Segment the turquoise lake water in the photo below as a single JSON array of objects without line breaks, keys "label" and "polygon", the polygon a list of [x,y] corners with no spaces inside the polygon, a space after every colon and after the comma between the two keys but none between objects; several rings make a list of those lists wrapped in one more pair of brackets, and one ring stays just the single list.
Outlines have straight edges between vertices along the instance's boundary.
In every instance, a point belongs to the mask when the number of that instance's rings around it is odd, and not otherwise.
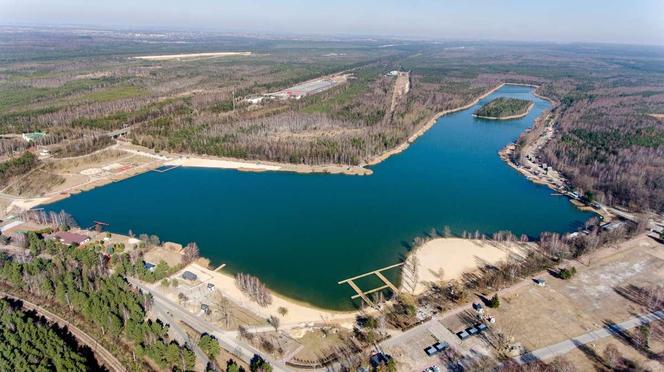
[{"label": "turquoise lake water", "polygon": [[[225,263],[231,272],[247,272],[258,276],[273,290],[312,304],[331,309],[350,309],[351,288],[336,284],[339,280],[399,262],[407,251],[406,244],[434,228],[442,229],[446,224],[456,233],[478,230],[488,234],[503,229],[537,238],[542,231],[564,232],[574,230],[592,215],[575,209],[566,198],[553,195],[549,188],[531,183],[499,159],[497,152],[518,137],[551,104],[534,96],[530,87],[506,86],[467,110],[440,118],[437,123],[406,150],[373,167],[374,175],[356,176],[274,172],[252,173],[229,170],[194,168],[178,168],[164,173],[150,172],[80,194],[44,207],[50,210],[65,210],[74,215],[81,226],[91,226],[93,220],[108,222],[112,231],[157,234],[163,241],[198,242],[202,256],[210,258],[214,264]],[[480,105],[500,96],[528,99],[536,104],[525,118],[509,121],[485,121],[473,118],[472,114]],[[357,283],[368,287],[377,283],[371,279]],[[397,280],[398,273],[392,271],[389,276]]]}]

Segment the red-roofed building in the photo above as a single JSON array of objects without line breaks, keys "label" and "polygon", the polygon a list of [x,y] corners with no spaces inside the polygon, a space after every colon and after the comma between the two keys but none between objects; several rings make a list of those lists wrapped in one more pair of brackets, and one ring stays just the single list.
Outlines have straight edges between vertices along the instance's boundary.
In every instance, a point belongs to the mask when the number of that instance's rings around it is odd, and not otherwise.
[{"label": "red-roofed building", "polygon": [[51,238],[57,240],[64,244],[69,245],[74,245],[79,246],[87,243],[90,241],[90,237],[80,234],[73,233],[65,231],[59,231],[48,236]]}]

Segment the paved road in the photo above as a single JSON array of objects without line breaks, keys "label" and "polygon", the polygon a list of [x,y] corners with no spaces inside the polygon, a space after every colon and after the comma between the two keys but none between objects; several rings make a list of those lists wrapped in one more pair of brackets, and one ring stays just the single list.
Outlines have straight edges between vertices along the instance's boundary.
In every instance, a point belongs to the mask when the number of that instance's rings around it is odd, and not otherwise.
[{"label": "paved road", "polygon": [[19,197],[9,194],[1,192],[0,193],[0,199],[4,199],[9,201],[13,201],[19,199]]},{"label": "paved road", "polygon": [[76,339],[89,347],[97,357],[100,362],[112,371],[125,372],[125,368],[114,355],[98,343],[95,339],[66,320],[51,312],[37,305],[20,298],[8,294],[0,291],[0,296],[9,298],[21,301],[25,309],[31,310],[35,311],[49,320],[67,328],[76,338]]},{"label": "paved road", "polygon": [[530,352],[514,358],[520,365],[538,360],[545,360],[562,355],[578,347],[612,335],[618,334],[630,329],[658,320],[664,320],[664,309],[636,317],[621,323],[605,327],[571,339]]},{"label": "paved road", "polygon": [[210,361],[208,357],[200,348],[197,343],[192,341],[187,333],[169,313],[161,304],[155,303],[153,307],[154,311],[161,320],[168,323],[170,326],[169,331],[176,335],[176,339],[183,344],[189,345],[196,355],[198,361],[202,363],[203,369],[208,365]]},{"label": "paved road", "polygon": [[154,300],[154,305],[168,312],[172,318],[185,323],[200,333],[207,333],[216,337],[222,347],[248,363],[257,354],[272,365],[274,371],[287,371],[289,370],[283,362],[275,360],[262,354],[259,350],[233,337],[227,332],[204,320],[200,319],[166,297],[157,292],[152,290],[147,286],[141,282],[133,278],[128,278],[129,282],[143,291],[152,295]]}]

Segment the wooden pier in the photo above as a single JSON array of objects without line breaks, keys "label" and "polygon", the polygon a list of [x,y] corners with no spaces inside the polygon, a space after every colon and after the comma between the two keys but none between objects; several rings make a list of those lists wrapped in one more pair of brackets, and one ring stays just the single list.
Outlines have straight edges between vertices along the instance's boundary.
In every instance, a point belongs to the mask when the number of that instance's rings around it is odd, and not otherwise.
[{"label": "wooden pier", "polygon": [[[352,300],[359,298],[361,298],[370,306],[374,307],[376,306],[367,295],[387,289],[389,289],[395,294],[399,293],[399,289],[382,274],[382,272],[399,267],[404,265],[404,263],[399,263],[376,270],[352,277],[338,282],[339,285],[348,284],[357,294],[351,297]],[[365,291],[363,291],[354,281],[372,275],[376,275],[385,285]]]},{"label": "wooden pier", "polygon": [[166,168],[162,167],[154,169],[153,170],[154,172],[163,173],[164,173],[177,168],[181,166],[179,165],[169,165],[171,166],[166,166]]}]

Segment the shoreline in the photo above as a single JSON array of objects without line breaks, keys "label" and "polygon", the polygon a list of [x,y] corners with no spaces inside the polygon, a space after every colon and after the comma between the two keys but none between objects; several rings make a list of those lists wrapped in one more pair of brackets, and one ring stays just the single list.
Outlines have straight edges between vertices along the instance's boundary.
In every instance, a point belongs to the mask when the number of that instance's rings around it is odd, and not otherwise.
[{"label": "shoreline", "polygon": [[525,112],[521,114],[514,115],[503,117],[496,117],[482,116],[474,114],[472,114],[473,117],[486,120],[492,120],[497,121],[510,120],[519,119],[524,117],[528,115],[534,106],[534,102],[531,102]]},{"label": "shoreline", "polygon": [[433,127],[440,118],[446,115],[468,109],[477,104],[481,100],[494,93],[506,85],[518,85],[520,84],[501,83],[500,84],[486,92],[471,102],[463,106],[452,109],[442,111],[437,113],[431,118],[421,127],[411,135],[409,137],[406,141],[395,148],[384,153],[374,157],[360,165],[361,167],[372,166],[378,164],[392,156],[402,152],[408,148],[414,141]]},{"label": "shoreline", "polygon": [[[224,169],[235,169],[239,171],[261,172],[266,171],[285,171],[301,173],[315,173],[318,168],[327,173],[345,173],[349,167],[339,166],[306,166],[263,161],[255,161],[207,156],[192,156],[164,153],[157,154],[153,151],[136,145],[127,144],[123,151],[134,152],[140,152],[146,156],[155,157],[155,161],[138,167],[147,169],[133,169],[121,174],[104,179],[95,180],[76,190],[65,194],[61,193],[50,198],[37,198],[27,199],[35,202],[32,208],[38,205],[49,204],[67,198],[72,195],[136,176],[163,166],[202,167]],[[537,87],[531,85],[508,83],[501,83],[483,94],[468,104],[461,107],[440,112],[433,116],[428,122],[409,137],[408,141],[374,159],[370,165],[378,164],[393,155],[403,151],[420,136],[433,126],[442,116],[466,110],[475,105],[481,100],[507,85]],[[358,310],[350,311],[338,311],[327,309],[308,303],[294,299],[285,294],[270,291],[276,299],[275,303],[281,303],[300,310],[318,314],[324,314],[327,318],[322,321],[346,319],[358,314]],[[234,288],[234,279],[232,275],[214,271],[198,265],[205,272],[211,272],[215,278],[219,275],[225,276],[225,280],[217,279],[221,282],[229,282],[233,285],[225,287]],[[517,166],[509,160],[508,152],[502,153],[514,143],[507,145],[501,152],[501,158],[511,166],[518,170]],[[538,182],[520,171],[529,180],[535,183],[545,184],[555,190],[552,186],[544,182]],[[454,261],[454,257],[450,258],[453,254],[447,251],[447,257],[441,261]],[[370,173],[357,173],[360,174],[371,174],[371,170],[362,167],[354,167],[354,169],[364,169]],[[307,319],[312,319],[310,314]],[[19,200],[24,204],[25,200]],[[400,286],[404,286],[401,280]],[[457,254],[468,254],[461,252]]]},{"label": "shoreline", "polygon": [[[513,241],[500,242],[491,240],[467,239],[456,237],[432,239],[410,253],[407,260],[417,259],[419,263],[417,270],[417,282],[413,289],[412,282],[402,280],[400,290],[420,295],[426,291],[430,284],[443,281],[458,280],[465,274],[476,272],[484,264],[494,265],[511,257],[525,257],[529,251],[535,247],[533,243]],[[403,271],[402,276],[408,277],[407,272]]]},{"label": "shoreline", "polygon": [[503,82],[478,97],[471,102],[463,106],[439,112],[432,117],[403,143],[394,148],[374,157],[369,160],[358,165],[325,164],[317,165],[293,164],[268,161],[256,161],[234,158],[219,157],[198,154],[156,153],[151,149],[121,141],[107,149],[114,148],[124,151],[155,158],[156,164],[138,167],[148,169],[134,169],[106,178],[100,178],[72,188],[66,191],[29,198],[18,198],[10,203],[6,210],[10,210],[14,207],[24,210],[34,208],[40,205],[49,204],[65,199],[73,195],[124,180],[156,169],[162,166],[174,166],[228,169],[251,172],[263,172],[267,171],[288,172],[303,174],[317,173],[361,176],[374,174],[369,167],[381,163],[393,155],[403,152],[418,138],[432,128],[441,117],[468,109],[506,85],[536,87],[535,85]]},{"label": "shoreline", "polygon": [[[596,209],[575,199],[564,189],[564,186],[569,180],[556,170],[550,167],[556,176],[547,178],[529,171],[525,166],[520,165],[513,161],[511,156],[516,149],[517,140],[508,144],[498,152],[500,159],[523,176],[529,181],[535,184],[545,186],[559,194],[567,197],[569,202],[576,208],[582,211],[591,212],[599,216],[605,221],[610,221],[615,217],[601,209]],[[538,140],[544,138],[544,142],[535,148],[535,152],[540,151],[553,136],[555,120],[555,115],[554,111],[558,105],[558,101],[548,97],[538,94],[533,90],[534,95],[539,98],[547,101],[552,105],[551,109],[545,111],[534,121],[532,126],[524,130],[520,135],[536,129],[538,120],[549,121],[544,124],[543,133],[539,135]],[[523,84],[527,86],[538,87],[538,86]],[[537,140],[532,143],[537,144]],[[540,166],[541,163],[535,165]]]},{"label": "shoreline", "polygon": [[[360,310],[336,310],[323,308],[310,303],[298,300],[268,288],[272,296],[272,303],[264,308],[251,299],[235,285],[235,276],[222,270],[216,271],[197,263],[192,263],[171,276],[178,279],[180,274],[186,270],[196,273],[203,283],[213,283],[222,295],[237,305],[250,311],[256,315],[267,319],[271,315],[277,316],[283,321],[282,326],[309,327],[317,325],[321,326],[333,323],[343,327],[351,328],[357,315],[361,313]],[[285,316],[279,315],[280,306],[289,309]],[[154,283],[153,285],[157,290],[160,283]]]}]

